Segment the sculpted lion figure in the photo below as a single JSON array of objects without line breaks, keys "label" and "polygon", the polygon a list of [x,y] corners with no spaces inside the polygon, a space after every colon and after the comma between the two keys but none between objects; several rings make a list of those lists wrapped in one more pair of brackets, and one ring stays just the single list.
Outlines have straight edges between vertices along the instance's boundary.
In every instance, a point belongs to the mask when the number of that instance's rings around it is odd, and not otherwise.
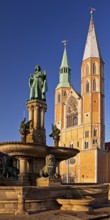
[{"label": "sculpted lion figure", "polygon": [[56,166],[55,159],[54,155],[50,154],[46,156],[46,164],[40,171],[40,177],[46,177],[57,178],[56,170]]}]

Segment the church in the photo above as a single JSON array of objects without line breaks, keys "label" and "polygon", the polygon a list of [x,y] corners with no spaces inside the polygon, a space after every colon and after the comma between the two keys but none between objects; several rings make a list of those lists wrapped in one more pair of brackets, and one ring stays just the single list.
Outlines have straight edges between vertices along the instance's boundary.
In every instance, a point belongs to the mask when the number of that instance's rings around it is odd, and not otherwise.
[{"label": "church", "polygon": [[64,161],[60,164],[60,171],[61,177],[63,182],[70,183],[74,182],[79,183],[101,183],[110,181],[110,176],[109,172],[110,162],[109,147],[106,147],[105,140],[104,108],[104,62],[101,53],[96,34],[93,17],[93,10],[89,13],[91,14],[89,27],[87,35],[87,39],[85,45],[84,53],[82,58],[81,69],[81,93],[76,92],[72,85],[71,80],[71,69],[69,65],[68,58],[67,54],[66,41],[64,41],[64,50],[60,68],[59,82],[55,90],[54,122],[59,129],[61,130],[59,146],[65,147],[76,148],[81,152],[74,158]]}]

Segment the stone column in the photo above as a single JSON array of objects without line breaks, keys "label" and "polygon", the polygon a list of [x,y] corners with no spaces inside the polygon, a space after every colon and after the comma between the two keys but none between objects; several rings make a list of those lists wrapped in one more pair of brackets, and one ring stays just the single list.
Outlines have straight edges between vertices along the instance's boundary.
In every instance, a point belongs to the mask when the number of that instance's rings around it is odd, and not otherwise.
[{"label": "stone column", "polygon": [[37,128],[39,128],[39,108],[40,107],[36,106],[34,108],[34,126],[35,130]]},{"label": "stone column", "polygon": [[44,116],[45,112],[44,108],[41,108],[41,128],[44,128]]},{"label": "stone column", "polygon": [[29,108],[28,113],[29,111],[29,120],[32,120],[32,108]]},{"label": "stone column", "polygon": [[30,125],[30,129],[32,129],[33,125],[33,108],[31,106],[28,111],[29,111],[29,122],[31,119],[32,123]]},{"label": "stone column", "polygon": [[60,175],[60,170],[59,165],[60,167],[59,163],[61,162],[57,161],[56,162],[56,173],[59,177]]},{"label": "stone column", "polygon": [[27,172],[27,162],[26,158],[21,158],[19,159],[20,161],[20,174],[26,174]]},{"label": "stone column", "polygon": [[19,167],[20,171],[19,169],[18,181],[20,185],[30,185],[29,182],[29,174],[27,172],[27,158],[21,157],[19,159]]}]

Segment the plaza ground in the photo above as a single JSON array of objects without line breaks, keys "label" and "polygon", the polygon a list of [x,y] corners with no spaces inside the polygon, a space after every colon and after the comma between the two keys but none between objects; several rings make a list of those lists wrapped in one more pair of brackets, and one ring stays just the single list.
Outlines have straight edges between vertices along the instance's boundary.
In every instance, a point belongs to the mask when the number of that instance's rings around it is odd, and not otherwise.
[{"label": "plaza ground", "polygon": [[65,211],[57,210],[47,211],[43,211],[35,213],[28,215],[17,216],[7,215],[0,215],[0,220],[83,220],[102,219],[106,219],[110,220],[110,205],[109,203],[106,207],[95,209],[91,211],[87,212],[79,212]]}]

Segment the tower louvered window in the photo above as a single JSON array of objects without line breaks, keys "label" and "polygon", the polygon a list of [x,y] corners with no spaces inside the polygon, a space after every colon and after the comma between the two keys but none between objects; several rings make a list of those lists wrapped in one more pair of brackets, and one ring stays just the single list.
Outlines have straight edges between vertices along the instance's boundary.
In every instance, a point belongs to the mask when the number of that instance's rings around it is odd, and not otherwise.
[{"label": "tower louvered window", "polygon": [[89,92],[89,83],[90,82],[86,81],[86,92]]},{"label": "tower louvered window", "polygon": [[97,134],[97,128],[95,128],[93,132],[93,136],[95,136],[96,138]]},{"label": "tower louvered window", "polygon": [[58,93],[57,100],[59,103],[60,101],[60,93]]},{"label": "tower louvered window", "polygon": [[96,65],[97,64],[93,63],[92,68],[92,73],[95,74],[96,74]]},{"label": "tower louvered window", "polygon": [[96,91],[96,80],[94,78],[93,83],[93,91]]}]

